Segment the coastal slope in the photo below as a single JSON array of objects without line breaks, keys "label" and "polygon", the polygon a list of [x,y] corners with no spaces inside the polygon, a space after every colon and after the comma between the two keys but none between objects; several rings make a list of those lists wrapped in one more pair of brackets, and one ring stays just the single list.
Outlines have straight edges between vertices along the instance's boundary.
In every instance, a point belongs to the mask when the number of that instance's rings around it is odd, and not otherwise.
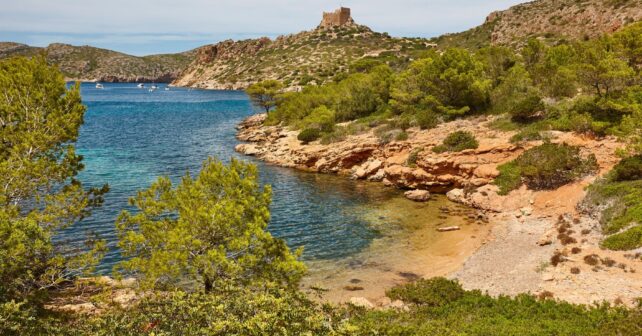
[{"label": "coastal slope", "polygon": [[196,52],[195,50],[174,54],[163,54],[138,57],[110,50],[86,46],[75,46],[67,44],[55,43],[43,48],[10,42],[0,42],[0,59],[15,56],[31,56],[42,54],[46,56],[48,63],[57,65],[68,80],[111,82],[172,82],[193,59]]},{"label": "coastal slope", "polygon": [[[265,114],[250,117],[238,126],[237,138],[244,142],[235,147],[238,152],[281,166],[315,172],[339,174],[348,178],[373,181],[404,190],[423,189],[446,194],[450,200],[481,210],[493,225],[490,239],[457,270],[448,276],[459,279],[465,288],[483,290],[495,295],[503,294],[512,295],[527,292],[555,297],[570,302],[586,304],[604,300],[634,305],[642,283],[642,261],[619,251],[609,251],[599,248],[602,237],[599,221],[581,212],[579,207],[586,194],[586,187],[597,178],[610,170],[621,159],[615,154],[622,145],[616,138],[591,139],[571,132],[550,131],[548,135],[552,142],[570,144],[581,147],[584,154],[595,154],[600,169],[597,173],[555,190],[533,191],[523,187],[503,197],[492,180],[500,174],[497,167],[514,159],[528,149],[542,144],[541,140],[515,144],[510,141],[515,132],[493,129],[496,116],[478,117],[448,122],[429,130],[421,130],[417,127],[408,129],[408,139],[381,143],[373,130],[347,137],[341,141],[325,144],[315,141],[304,145],[297,138],[299,132],[282,126],[265,126]],[[431,150],[449,134],[457,130],[473,132],[479,141],[479,148],[459,152],[437,154]],[[575,234],[575,242],[570,244],[558,239],[558,230],[565,225],[570,226]],[[588,256],[593,256],[619,267],[594,267],[582,261]],[[555,265],[551,264],[551,257],[558,255],[568,255]]]},{"label": "coastal slope", "polygon": [[441,47],[462,47],[470,49],[476,49],[490,45],[518,45],[530,38],[539,38],[553,43],[564,40],[582,40],[595,38],[607,33],[611,33],[642,19],[642,0],[538,0],[516,5],[506,10],[494,12],[488,15],[484,23],[465,32],[446,34],[432,40]]},{"label": "coastal slope", "polygon": [[197,58],[173,84],[180,86],[185,86],[212,89],[244,89],[254,83],[270,79],[281,80],[289,90],[295,90],[309,84],[319,85],[332,81],[335,75],[347,72],[351,63],[363,57],[383,57],[387,56],[402,57],[410,57],[415,53],[431,49],[432,45],[427,39],[403,38],[394,38],[385,33],[378,33],[365,26],[354,24],[347,24],[342,26],[324,27],[291,35],[281,36],[273,40],[266,38],[237,41],[229,40],[199,48]]}]

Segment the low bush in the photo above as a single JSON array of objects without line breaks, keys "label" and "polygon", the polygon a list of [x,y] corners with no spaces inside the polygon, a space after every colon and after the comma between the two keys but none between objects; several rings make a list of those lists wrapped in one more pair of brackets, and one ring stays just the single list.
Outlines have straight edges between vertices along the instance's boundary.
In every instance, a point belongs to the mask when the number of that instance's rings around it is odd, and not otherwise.
[{"label": "low bush", "polygon": [[499,186],[501,194],[505,194],[517,188],[524,182],[530,189],[537,190],[555,189],[593,172],[598,168],[596,159],[593,154],[584,159],[580,154],[579,148],[563,144],[555,144],[547,142],[539,146],[528,150],[523,153],[515,160],[498,167],[500,174],[494,182]]},{"label": "low bush", "polygon": [[642,247],[642,179],[629,180],[638,175],[635,169],[638,163],[636,158],[622,160],[614,169],[607,178],[600,180],[589,187],[587,196],[584,201],[584,206],[595,211],[600,211],[600,222],[602,226],[602,231],[607,237],[601,242],[604,248],[615,250],[629,250]]},{"label": "low bush", "polygon": [[406,165],[410,167],[415,167],[418,159],[419,154],[425,149],[423,148],[417,148],[413,149],[411,153],[410,153],[406,162]]},{"label": "low bush", "polygon": [[224,295],[216,295],[180,292],[150,295],[146,296],[141,302],[130,308],[112,310],[103,314],[75,320],[56,334],[63,335],[219,335],[324,335],[331,334],[333,329],[338,329],[337,320],[322,310],[320,306],[307,299],[303,294],[286,292],[276,293],[253,293],[243,291]]},{"label": "low bush", "polygon": [[302,130],[297,137],[297,139],[305,144],[316,140],[320,138],[321,136],[321,132],[319,129],[315,128],[308,128],[303,130]]},{"label": "low bush", "polygon": [[510,142],[513,143],[527,142],[530,141],[542,140],[543,138],[539,129],[531,127],[529,127],[522,129],[522,130],[511,137]]},{"label": "low bush", "polygon": [[512,105],[510,107],[507,112],[512,116],[512,120],[519,122],[528,122],[532,120],[537,117],[538,113],[543,111],[545,108],[544,104],[540,95],[533,92],[528,94],[524,97],[518,100]]},{"label": "low bush", "polygon": [[471,132],[463,131],[457,131],[448,135],[444,140],[442,145],[434,146],[433,151],[437,153],[452,152],[459,152],[468,149],[474,149],[478,148],[479,144]]},{"label": "low bush", "polygon": [[601,245],[605,248],[612,250],[625,251],[632,250],[642,246],[642,226],[638,225],[631,228],[620,233],[612,235],[603,240]]},{"label": "low bush", "polygon": [[498,166],[498,170],[500,174],[497,176],[494,182],[499,188],[499,195],[506,195],[511,191],[516,189],[520,187],[522,183],[521,170],[516,162],[512,161],[502,165]]},{"label": "low bush", "polygon": [[638,155],[623,159],[619,164],[615,166],[611,174],[611,179],[618,182],[625,181],[629,181],[638,180],[642,179],[642,155]]},{"label": "low bush", "polygon": [[440,307],[462,298],[465,292],[459,283],[443,278],[433,278],[431,279],[423,279],[416,282],[392,288],[385,294],[392,299],[397,299],[409,303],[432,307]]},{"label": "low bush", "polygon": [[434,113],[427,111],[420,111],[422,112],[417,112],[415,119],[417,124],[422,130],[429,129],[436,127],[439,123],[440,121],[438,116]]},{"label": "low bush", "polygon": [[408,140],[408,133],[404,131],[402,131],[396,134],[395,139],[397,141],[403,141]]},{"label": "low bush", "polygon": [[539,299],[530,295],[522,294],[515,297],[500,296],[495,298],[477,291],[465,291],[454,281],[438,278],[401,286],[388,291],[392,299],[401,299],[408,303],[413,303],[406,312],[392,309],[363,311],[356,313],[350,321],[354,328],[352,334],[357,335],[532,335],[542,336],[555,335],[561,336],[582,335],[598,336],[607,335],[638,335],[642,322],[642,315],[638,309],[627,310],[623,307],[612,307],[608,305],[581,306],[554,300],[553,294],[544,292]]}]

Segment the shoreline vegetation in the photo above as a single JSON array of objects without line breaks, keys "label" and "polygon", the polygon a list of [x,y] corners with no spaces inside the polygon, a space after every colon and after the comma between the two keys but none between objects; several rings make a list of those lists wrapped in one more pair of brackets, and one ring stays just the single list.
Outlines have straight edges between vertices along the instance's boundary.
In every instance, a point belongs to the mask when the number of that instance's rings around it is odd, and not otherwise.
[{"label": "shoreline vegetation", "polygon": [[[305,269],[297,251],[290,251],[283,241],[273,238],[265,229],[269,215],[270,190],[258,187],[255,167],[236,160],[227,166],[213,159],[204,162],[202,171],[196,176],[186,175],[176,186],[163,177],[131,199],[131,204],[140,210],[135,213],[124,211],[117,222],[120,246],[131,256],[116,269],[116,278],[85,278],[100,259],[104,244],[100,239],[89,238],[87,250],[70,250],[52,238],[79,216],[89,216],[92,208],[102,205],[101,197],[109,188],[86,189],[72,177],[83,169],[81,157],[76,156],[73,145],[84,113],[77,86],[68,89],[60,72],[47,64],[43,58],[17,58],[0,62],[0,86],[12,99],[2,100],[8,127],[3,130],[2,183],[10,191],[1,193],[0,222],[1,246],[0,327],[4,335],[138,335],[142,334],[241,335],[288,335],[292,334],[337,335],[493,334],[568,335],[634,335],[639,331],[642,317],[639,309],[618,303],[594,306],[576,305],[559,301],[549,292],[494,297],[477,290],[465,290],[457,281],[443,278],[422,279],[391,288],[386,294],[390,301],[385,308],[373,309],[371,301],[358,298],[340,306],[315,303],[298,288]],[[570,230],[577,223],[560,220],[558,231],[571,235]],[[606,262],[600,255],[587,259],[595,265]],[[509,274],[495,258],[496,273]],[[557,264],[570,262],[560,255],[556,260]],[[43,122],[23,123],[26,118]],[[478,150],[485,144],[480,138]]]},{"label": "shoreline vegetation", "polygon": [[[522,45],[426,51],[414,59],[362,58],[350,64],[350,71],[295,92],[284,92],[285,84],[272,80],[252,84],[246,92],[263,114],[249,117],[238,128],[238,151],[278,165],[322,173],[333,173],[410,191],[414,201],[429,201],[430,193],[443,193],[452,201],[479,210],[466,213],[470,227],[435,235],[479,234],[488,229],[490,238],[468,257],[461,255],[451,259],[464,264],[438,278],[418,262],[418,270],[383,284],[392,286],[376,301],[360,296],[349,297],[347,305],[314,300],[326,290],[304,282],[308,267],[300,260],[301,250],[294,251],[266,230],[270,218],[271,188],[258,184],[256,166],[234,159],[227,165],[215,158],[206,159],[199,174],[186,173],[176,184],[161,176],[150,187],[131,196],[130,203],[114,223],[124,258],[115,268],[112,277],[93,278],[93,270],[105,252],[105,240],[90,235],[83,246],[70,246],[56,239],[57,234],[101,206],[110,186],[89,189],[76,178],[85,166],[74,148],[85,111],[78,85],[67,88],[62,71],[48,63],[44,56],[18,57],[0,61],[0,305],[0,335],[612,335],[639,335],[642,331],[642,192],[642,23],[632,24],[614,33],[582,41],[530,39]],[[445,206],[439,209],[443,218],[463,211]],[[425,244],[419,228],[412,244]],[[609,1],[612,7],[626,6],[626,1]],[[425,214],[421,203],[411,203]]]}]

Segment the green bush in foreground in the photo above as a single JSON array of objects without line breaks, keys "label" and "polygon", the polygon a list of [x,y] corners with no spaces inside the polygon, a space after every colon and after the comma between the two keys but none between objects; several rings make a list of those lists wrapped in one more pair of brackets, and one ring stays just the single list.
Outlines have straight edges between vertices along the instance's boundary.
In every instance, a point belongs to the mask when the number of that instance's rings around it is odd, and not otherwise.
[{"label": "green bush in foreground", "polygon": [[305,144],[316,140],[320,138],[321,137],[321,133],[319,129],[315,128],[308,128],[303,130],[302,130],[297,137],[297,139]]},{"label": "green bush in foreground", "polygon": [[500,187],[500,194],[506,194],[512,190],[516,189],[523,183],[533,190],[554,189],[589,174],[597,169],[597,162],[594,154],[586,158],[581,157],[579,148],[563,144],[555,144],[547,142],[540,146],[527,150],[514,160],[498,167],[500,174],[494,182]]},{"label": "green bush in foreground", "polygon": [[411,303],[419,305],[434,307],[438,307],[446,305],[461,298],[465,293],[461,285],[456,282],[443,278],[434,278],[430,279],[423,279],[416,282],[402,286],[398,286],[391,289],[386,293],[389,298],[401,300],[407,303]]},{"label": "green bush in foreground", "polygon": [[222,296],[208,294],[176,292],[149,296],[131,308],[112,311],[105,314],[75,321],[63,327],[61,335],[89,335],[93,336],[128,335],[241,335],[329,335],[338,328],[339,318],[334,318],[331,311],[309,300],[300,292],[279,291],[273,292],[254,292],[241,291]]},{"label": "green bush in foreground", "polygon": [[479,144],[472,133],[467,131],[457,131],[448,135],[444,140],[442,145],[434,146],[433,151],[437,153],[452,152],[459,152],[468,149],[474,149],[478,148]]},{"label": "green bush in foreground", "polygon": [[435,278],[397,287],[389,291],[391,298],[404,298],[413,304],[408,311],[387,310],[379,311],[371,311],[355,316],[351,322],[358,328],[357,335],[543,335],[600,335],[638,335],[642,327],[642,312],[638,309],[633,310],[605,305],[588,307],[550,300],[541,300],[529,295],[523,294],[513,298],[502,296],[495,298],[477,291],[464,291],[458,283],[441,278]]},{"label": "green bush in foreground", "polygon": [[[85,108],[81,101],[79,84],[67,89],[63,76],[57,68],[49,65],[43,56],[29,58],[13,58],[0,61],[0,158],[0,248],[0,309],[4,312],[16,311],[24,312],[29,310],[29,305],[37,306],[48,295],[48,290],[78,276],[91,273],[105,250],[105,242],[97,239],[89,241],[86,249],[71,245],[60,239],[55,239],[56,235],[91,214],[92,210],[103,202],[102,195],[109,190],[107,185],[100,189],[84,187],[77,177],[84,167],[81,156],[76,153],[75,145],[83,119]],[[0,315],[0,329],[9,320]]]}]

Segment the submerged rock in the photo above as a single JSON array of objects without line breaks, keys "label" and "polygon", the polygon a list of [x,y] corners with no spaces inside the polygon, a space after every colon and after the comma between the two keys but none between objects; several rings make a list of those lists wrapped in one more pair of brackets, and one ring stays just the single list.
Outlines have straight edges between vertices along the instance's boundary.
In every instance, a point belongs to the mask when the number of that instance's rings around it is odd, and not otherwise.
[{"label": "submerged rock", "polygon": [[438,228],[437,231],[442,232],[456,231],[460,230],[460,227],[458,226],[452,226],[450,227],[446,227]]},{"label": "submerged rock", "polygon": [[413,191],[408,191],[404,193],[405,197],[411,200],[418,202],[425,202],[429,200],[430,198],[430,192],[429,192],[425,190],[411,190]]}]

